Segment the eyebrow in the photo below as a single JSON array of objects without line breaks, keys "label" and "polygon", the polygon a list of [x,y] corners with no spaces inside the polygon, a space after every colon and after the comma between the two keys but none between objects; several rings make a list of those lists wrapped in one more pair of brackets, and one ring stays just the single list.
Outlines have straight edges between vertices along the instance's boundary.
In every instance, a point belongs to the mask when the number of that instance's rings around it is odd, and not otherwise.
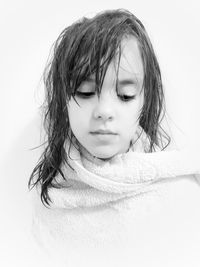
[{"label": "eyebrow", "polygon": [[[133,79],[129,78],[127,79],[119,80],[118,83],[120,86],[129,85],[133,85],[138,83],[138,79]],[[87,82],[95,82],[95,78],[93,77],[89,77],[84,81]]]},{"label": "eyebrow", "polygon": [[[139,77],[135,77],[133,78],[126,78],[119,80],[118,81],[117,86],[120,88],[122,88],[129,85],[133,85],[134,87],[137,91],[137,92],[141,93],[142,91],[142,85],[140,89],[140,82],[142,82],[141,78]],[[95,77],[91,76],[93,77],[89,77],[83,82],[86,82],[94,84],[95,82]]]},{"label": "eyebrow", "polygon": [[118,85],[121,86],[130,85],[134,85],[138,83],[138,80],[136,79],[122,79],[124,80],[119,80]]}]

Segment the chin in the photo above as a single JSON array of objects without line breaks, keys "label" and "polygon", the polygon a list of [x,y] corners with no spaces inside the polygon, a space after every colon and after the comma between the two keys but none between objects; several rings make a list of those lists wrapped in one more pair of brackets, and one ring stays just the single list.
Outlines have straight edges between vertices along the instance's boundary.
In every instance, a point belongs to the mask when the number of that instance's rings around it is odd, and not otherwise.
[{"label": "chin", "polygon": [[115,156],[117,153],[93,153],[93,155],[97,158],[101,159],[102,160],[108,160]]},{"label": "chin", "polygon": [[113,156],[109,157],[96,157],[101,160],[107,161],[113,158]]}]

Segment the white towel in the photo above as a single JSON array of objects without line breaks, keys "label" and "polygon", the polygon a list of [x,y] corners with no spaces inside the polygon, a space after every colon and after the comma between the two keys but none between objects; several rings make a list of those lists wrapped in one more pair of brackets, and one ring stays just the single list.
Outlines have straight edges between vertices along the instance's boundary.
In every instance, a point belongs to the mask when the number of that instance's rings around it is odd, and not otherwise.
[{"label": "white towel", "polygon": [[[174,179],[176,186],[179,179],[185,180],[186,175],[196,175],[198,176],[200,172],[200,166],[197,153],[192,150],[145,153],[141,152],[141,149],[130,150],[126,153],[116,156],[110,160],[106,161],[95,158],[86,151],[82,150],[78,150],[72,146],[70,152],[69,163],[73,167],[74,171],[66,164],[62,166],[62,170],[67,180],[66,182],[59,174],[56,178],[56,182],[62,183],[62,188],[58,189],[54,188],[49,189],[49,193],[52,203],[49,210],[42,205],[38,194],[34,196],[35,211],[33,218],[33,230],[37,240],[46,249],[52,254],[59,254],[59,258],[63,258],[63,263],[70,259],[75,251],[79,254],[87,255],[88,251],[95,253],[96,249],[100,247],[100,251],[106,254],[107,249],[112,247],[122,247],[128,249],[135,245],[138,236],[134,229],[137,229],[138,222],[137,214],[141,219],[141,212],[145,213],[148,209],[153,210],[160,206],[158,194],[155,192],[161,182],[162,185]],[[70,143],[66,142],[66,151]],[[40,189],[38,185],[38,193],[40,193]],[[192,176],[188,178],[192,180]]]}]

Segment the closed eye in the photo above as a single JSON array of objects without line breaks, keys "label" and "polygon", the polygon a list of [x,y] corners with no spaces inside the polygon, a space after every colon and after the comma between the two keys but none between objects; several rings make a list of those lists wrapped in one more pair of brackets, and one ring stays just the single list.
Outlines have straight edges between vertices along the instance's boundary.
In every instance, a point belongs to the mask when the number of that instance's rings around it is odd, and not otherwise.
[{"label": "closed eye", "polygon": [[[95,92],[83,92],[77,91],[76,94],[76,96],[81,98],[86,99],[90,98],[95,95]],[[123,102],[127,102],[132,100],[136,98],[136,95],[131,95],[133,96],[123,94],[119,94],[117,95]]]},{"label": "closed eye", "polygon": [[132,100],[136,98],[136,95],[131,95],[133,96],[123,94],[123,95],[118,94],[118,96],[122,101],[127,102]]},{"label": "closed eye", "polygon": [[95,95],[95,92],[83,92],[78,91],[76,92],[76,96],[77,96],[81,98],[89,98]]}]

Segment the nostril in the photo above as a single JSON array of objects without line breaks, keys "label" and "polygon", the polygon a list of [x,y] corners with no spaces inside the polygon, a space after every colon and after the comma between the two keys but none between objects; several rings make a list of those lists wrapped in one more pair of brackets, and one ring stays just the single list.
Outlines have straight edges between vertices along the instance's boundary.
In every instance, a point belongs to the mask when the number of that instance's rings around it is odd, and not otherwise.
[{"label": "nostril", "polygon": [[108,116],[104,114],[102,115],[97,115],[96,118],[98,119],[107,120],[111,120],[114,118],[112,116]]},{"label": "nostril", "polygon": [[110,101],[110,99],[104,95],[103,94],[103,99],[101,96],[101,101],[100,101],[94,106],[93,115],[95,119],[102,120],[111,120],[113,119],[115,115],[115,111],[113,107],[113,105],[114,103]]}]

